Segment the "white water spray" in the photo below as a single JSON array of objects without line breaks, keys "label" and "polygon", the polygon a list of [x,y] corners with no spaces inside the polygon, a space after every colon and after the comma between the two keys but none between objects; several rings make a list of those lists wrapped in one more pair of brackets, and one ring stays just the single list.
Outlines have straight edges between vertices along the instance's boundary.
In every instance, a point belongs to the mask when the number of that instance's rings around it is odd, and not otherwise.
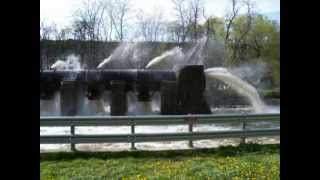
[{"label": "white water spray", "polygon": [[256,113],[260,113],[264,111],[265,107],[265,106],[258,93],[256,89],[252,86],[246,82],[236,76],[232,74],[225,68],[220,67],[218,68],[210,68],[205,70],[207,80],[212,80],[214,79],[222,81],[238,92],[240,94],[248,98],[253,106],[254,109]]},{"label": "white water spray", "polygon": [[97,67],[99,69],[103,68],[104,67],[111,62],[112,56],[111,54],[110,56],[101,62]]},{"label": "white water spray", "polygon": [[79,57],[74,55],[70,55],[68,56],[66,61],[61,60],[57,60],[52,66],[51,64],[51,69],[60,70],[69,70],[80,71],[82,69],[81,66],[79,59]]},{"label": "white water spray", "polygon": [[[86,96],[86,89],[81,89],[83,90],[79,90],[79,92],[75,92],[80,101],[77,102],[77,107],[79,111],[79,115],[104,115],[107,113],[106,110],[107,109],[104,105],[104,102],[102,98],[95,100],[89,100]],[[40,100],[40,115],[45,116],[57,116],[61,115],[61,110],[60,106],[61,98],[60,92],[56,92],[52,100]],[[78,71],[82,70],[80,60],[79,62],[79,57],[74,55],[69,55],[71,56],[68,56],[66,61],[58,60],[51,66],[51,69],[59,70],[59,71],[63,70]]]},{"label": "white water spray", "polygon": [[67,63],[66,62],[61,60],[57,60],[51,67],[51,69],[61,70],[65,70],[67,67]]},{"label": "white water spray", "polygon": [[203,65],[203,62],[204,58],[202,55],[205,48],[205,46],[207,42],[207,38],[205,37],[199,40],[188,52],[184,53],[183,54],[182,48],[178,47],[175,47],[161,54],[160,56],[156,57],[149,62],[145,67],[145,68],[150,69],[173,69],[173,70],[180,65],[193,64],[199,65]]},{"label": "white water spray", "polygon": [[163,53],[160,56],[156,57],[149,62],[146,66],[145,68],[150,69],[170,69],[172,68],[174,64],[176,64],[181,60],[183,59],[184,55],[181,48],[179,47],[174,47],[174,48]]},{"label": "white water spray", "polygon": [[204,61],[203,52],[208,39],[206,38],[208,37],[204,37],[200,39],[185,55],[184,59],[188,64],[203,65],[203,59]]},{"label": "white water spray", "polygon": [[147,48],[141,49],[143,47],[137,42],[132,43],[126,42],[122,42],[111,54],[108,58],[104,59],[97,67],[99,69],[109,67],[107,68],[121,69],[126,68],[124,69],[135,68],[142,68],[141,63],[145,56],[148,56],[149,52]]}]

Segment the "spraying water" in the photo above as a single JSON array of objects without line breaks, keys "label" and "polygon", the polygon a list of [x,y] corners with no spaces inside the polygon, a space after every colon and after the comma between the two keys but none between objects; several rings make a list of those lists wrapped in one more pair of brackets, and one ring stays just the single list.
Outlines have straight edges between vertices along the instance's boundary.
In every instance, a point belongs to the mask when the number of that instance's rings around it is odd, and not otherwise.
[{"label": "spraying water", "polygon": [[143,68],[142,64],[143,64],[144,59],[149,56],[149,50],[151,49],[145,48],[140,44],[136,42],[132,43],[126,42],[122,42],[111,54],[108,58],[104,59],[97,67],[98,69],[105,68],[121,69],[126,68],[126,69],[131,68]]},{"label": "spraying water", "polygon": [[112,55],[110,55],[110,56],[101,62],[97,67],[99,69],[103,68],[104,67],[111,62]]},{"label": "spraying water", "polygon": [[262,80],[265,75],[267,72],[268,68],[267,64],[262,61],[263,60],[257,60],[259,61],[249,63],[245,63],[235,67],[229,68],[229,72],[230,72],[238,77],[255,86],[256,87],[260,87],[262,83]]},{"label": "spraying water", "polygon": [[[135,42],[136,43],[131,43],[123,42],[115,49],[111,55],[100,63],[97,67],[98,69],[107,68],[105,67],[116,68],[142,68],[141,64],[143,64],[143,60],[144,58],[149,56],[149,49],[142,49],[142,46]],[[149,114],[153,112],[152,107],[152,103],[150,102],[139,102],[134,94],[129,92],[127,95],[129,107],[128,112],[130,114]]]},{"label": "spraying water", "polygon": [[67,63],[66,62],[61,60],[57,60],[51,67],[51,69],[64,70],[67,68]]},{"label": "spraying water", "polygon": [[[188,64],[203,65],[204,61],[203,53],[205,49],[208,42],[208,39],[205,37],[199,40],[188,52],[184,53],[182,52],[181,48],[177,47],[165,52],[161,55],[155,58],[149,62],[146,68],[151,69],[173,69],[175,70],[178,65]],[[265,106],[258,93],[256,89],[252,86],[238,77],[232,74],[226,69],[221,67],[219,68],[210,68],[205,71],[208,80],[212,79],[216,79],[222,81],[234,89],[240,94],[248,98],[253,106],[256,112],[263,112],[265,107]]]},{"label": "spraying water", "polygon": [[[86,89],[78,89],[77,96],[80,99],[77,102],[78,115],[104,115],[108,112],[106,112],[107,107],[104,106],[104,102],[103,99],[91,100],[89,100],[86,96]],[[45,116],[57,116],[61,115],[61,110],[60,106],[61,98],[60,92],[56,92],[52,100],[40,100],[40,115]],[[51,69],[57,70],[62,71],[60,70],[78,71],[82,70],[80,60],[79,62],[79,57],[74,55],[69,55],[66,61],[58,60],[51,66]]]},{"label": "spraying water", "polygon": [[181,48],[179,47],[174,47],[174,48],[163,53],[160,56],[156,57],[149,62],[146,66],[145,68],[150,69],[170,69],[172,68],[174,64],[176,64],[183,59],[184,55]]},{"label": "spraying water", "polygon": [[248,98],[253,106],[255,110],[255,112],[260,113],[264,111],[265,106],[258,93],[256,89],[252,86],[246,82],[236,76],[232,74],[225,68],[224,68],[218,67],[220,68],[210,68],[205,70],[206,76],[208,80],[215,79],[221,80],[235,90],[240,94]]},{"label": "spraying water", "polygon": [[149,62],[145,67],[145,68],[150,69],[174,69],[174,70],[180,65],[192,64],[199,65],[203,65],[204,58],[203,56],[203,52],[205,48],[207,42],[207,38],[205,37],[199,40],[190,50],[185,53],[184,53],[180,47],[175,47],[161,54],[160,56],[156,57]]},{"label": "spraying water", "polygon": [[51,65],[51,69],[60,70],[69,70],[80,71],[82,69],[81,66],[79,59],[79,57],[75,55],[70,55],[68,56],[66,61],[61,60],[57,60],[54,64]]},{"label": "spraying water", "polygon": [[206,45],[208,41],[208,39],[207,37],[203,37],[193,46],[191,50],[186,53],[184,58],[185,60],[188,64],[203,65],[203,61],[204,59],[203,54]]}]

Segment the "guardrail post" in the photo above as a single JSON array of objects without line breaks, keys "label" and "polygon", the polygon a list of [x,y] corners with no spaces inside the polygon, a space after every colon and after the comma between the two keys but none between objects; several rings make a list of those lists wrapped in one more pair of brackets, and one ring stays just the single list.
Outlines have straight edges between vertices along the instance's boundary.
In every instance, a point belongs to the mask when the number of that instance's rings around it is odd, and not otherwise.
[{"label": "guardrail post", "polygon": [[135,143],[135,127],[133,119],[131,122],[131,132],[133,139],[131,139],[131,150],[136,150]]},{"label": "guardrail post", "polygon": [[[189,133],[192,133],[193,131],[193,123],[195,122],[192,122],[196,120],[194,119],[190,117],[190,118],[187,119],[188,123],[188,129]],[[189,148],[194,148],[193,141],[191,140],[189,140],[188,144]]]},{"label": "guardrail post", "polygon": [[71,136],[71,140],[70,138],[71,144],[71,151],[74,152],[76,151],[75,145],[72,141],[72,137],[74,137],[75,133],[75,126],[73,125],[70,126]]},{"label": "guardrail post", "polygon": [[243,144],[247,143],[246,142],[246,128],[247,124],[246,117],[243,121],[242,128],[243,132],[243,136],[241,142]]}]

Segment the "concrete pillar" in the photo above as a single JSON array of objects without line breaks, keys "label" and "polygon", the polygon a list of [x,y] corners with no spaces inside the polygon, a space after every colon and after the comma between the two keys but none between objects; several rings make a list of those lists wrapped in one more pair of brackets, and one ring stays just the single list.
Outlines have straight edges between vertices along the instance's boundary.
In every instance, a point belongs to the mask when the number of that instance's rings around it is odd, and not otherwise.
[{"label": "concrete pillar", "polygon": [[179,108],[179,112],[182,114],[211,114],[211,110],[204,97],[204,93],[206,85],[206,83],[204,71],[204,67],[200,65],[190,65],[184,67],[180,69],[178,79],[178,90]]},{"label": "concrete pillar", "polygon": [[77,90],[76,83],[75,81],[63,81],[61,85],[61,101],[60,99],[61,105],[61,115],[64,116],[75,116],[77,112],[77,93],[76,95]]},{"label": "concrete pillar", "polygon": [[111,115],[114,116],[119,116],[126,115],[128,107],[127,102],[126,89],[126,85],[125,81],[111,81]]},{"label": "concrete pillar", "polygon": [[161,90],[160,88],[161,94],[161,114],[164,115],[176,115],[178,112],[178,105],[177,86],[177,82],[175,81],[162,81],[161,84]]}]

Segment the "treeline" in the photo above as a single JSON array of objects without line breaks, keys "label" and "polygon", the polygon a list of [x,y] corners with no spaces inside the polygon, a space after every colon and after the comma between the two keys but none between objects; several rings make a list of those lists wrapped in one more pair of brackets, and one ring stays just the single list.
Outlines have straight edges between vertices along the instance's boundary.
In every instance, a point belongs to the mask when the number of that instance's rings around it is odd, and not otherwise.
[{"label": "treeline", "polygon": [[[121,42],[90,41],[75,40],[69,39],[71,40],[40,40],[40,69],[49,69],[52,64],[58,60],[66,60],[68,56],[73,54],[80,57],[81,64],[86,66],[87,69],[94,69],[106,58],[110,56],[115,49],[121,45]],[[183,44],[159,42],[140,42],[135,45],[137,49],[142,53],[140,54],[145,54],[145,56],[138,56],[143,58],[147,61],[151,60],[151,59],[176,46],[181,46],[188,47],[188,44]]]}]

